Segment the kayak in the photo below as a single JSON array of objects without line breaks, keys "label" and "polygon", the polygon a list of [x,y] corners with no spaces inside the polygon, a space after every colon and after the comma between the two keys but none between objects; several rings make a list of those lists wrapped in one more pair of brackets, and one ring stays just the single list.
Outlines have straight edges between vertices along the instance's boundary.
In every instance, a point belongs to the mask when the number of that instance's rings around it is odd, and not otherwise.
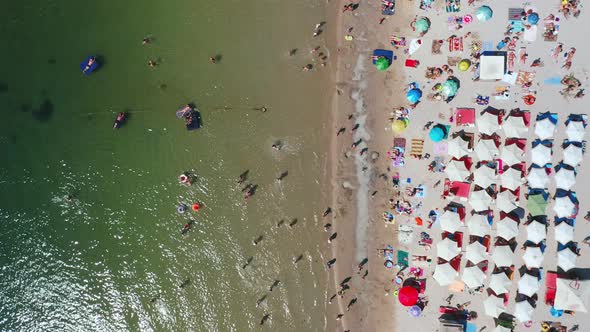
[{"label": "kayak", "polygon": [[[80,65],[80,69],[81,69],[83,74],[87,76],[98,68],[99,64],[95,56],[91,55],[83,61]],[[91,60],[94,60],[90,65],[89,64]]]}]

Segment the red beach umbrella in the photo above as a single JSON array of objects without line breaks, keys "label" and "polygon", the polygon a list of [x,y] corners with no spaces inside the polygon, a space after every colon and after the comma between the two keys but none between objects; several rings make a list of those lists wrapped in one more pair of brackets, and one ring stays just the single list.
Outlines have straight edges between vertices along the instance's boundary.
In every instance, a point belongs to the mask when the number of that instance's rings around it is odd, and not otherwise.
[{"label": "red beach umbrella", "polygon": [[401,304],[405,306],[411,306],[415,305],[418,301],[419,294],[417,290],[414,288],[410,286],[405,286],[400,289],[398,295],[398,299]]}]

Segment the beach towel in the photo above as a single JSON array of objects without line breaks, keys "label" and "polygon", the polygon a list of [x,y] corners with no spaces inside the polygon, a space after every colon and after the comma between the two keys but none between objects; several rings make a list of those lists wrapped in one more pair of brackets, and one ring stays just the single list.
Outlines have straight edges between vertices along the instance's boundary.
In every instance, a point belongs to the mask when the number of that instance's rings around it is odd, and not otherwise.
[{"label": "beach towel", "polygon": [[478,39],[476,39],[471,41],[471,51],[474,52],[481,51],[482,49],[482,41]]},{"label": "beach towel", "polygon": [[451,37],[448,39],[449,43],[449,52],[451,52],[455,51],[462,52],[463,50],[463,37]]},{"label": "beach towel", "polygon": [[406,46],[406,39],[407,38],[394,35],[391,35],[390,40],[391,45],[394,46],[398,47],[401,46]]},{"label": "beach towel", "polygon": [[521,20],[521,15],[524,11],[524,9],[522,8],[509,8],[508,13],[508,19],[509,21],[514,20]]},{"label": "beach towel", "polygon": [[408,267],[409,265],[409,261],[408,256],[409,258],[409,253],[405,251],[401,250],[398,250],[397,255],[397,264],[401,267]]},{"label": "beach towel", "polygon": [[455,12],[459,12],[460,10],[460,0],[446,0],[446,2],[445,9],[447,13]]},{"label": "beach towel", "polygon": [[412,156],[417,157],[422,156],[423,148],[424,144],[424,140],[420,139],[412,139],[411,144],[410,156]]}]

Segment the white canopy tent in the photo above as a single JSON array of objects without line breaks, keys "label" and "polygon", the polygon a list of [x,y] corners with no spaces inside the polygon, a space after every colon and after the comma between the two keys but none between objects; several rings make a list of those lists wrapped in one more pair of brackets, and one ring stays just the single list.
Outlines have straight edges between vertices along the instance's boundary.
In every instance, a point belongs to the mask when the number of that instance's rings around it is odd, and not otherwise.
[{"label": "white canopy tent", "polygon": [[465,156],[470,154],[472,152],[468,147],[469,143],[459,136],[458,136],[448,141],[448,154],[454,158],[459,159]]},{"label": "white canopy tent", "polygon": [[456,212],[448,210],[446,210],[440,217],[439,221],[441,226],[442,230],[445,231],[452,233],[456,232],[462,225],[459,214]]},{"label": "white canopy tent", "polygon": [[528,177],[527,175],[528,184],[530,188],[546,188],[548,184],[550,179],[547,173],[544,168],[540,168],[534,167],[529,171]]},{"label": "white canopy tent", "polygon": [[560,218],[564,217],[568,217],[572,216],[575,212],[576,208],[575,204],[572,201],[568,196],[564,196],[562,197],[557,197],[555,200],[555,204],[553,208],[554,213],[555,212],[556,216]]},{"label": "white canopy tent", "polygon": [[433,276],[434,279],[438,282],[440,286],[445,286],[451,284],[455,279],[458,273],[449,263],[443,263],[445,264],[440,264],[436,266]]},{"label": "white canopy tent", "polygon": [[497,235],[502,238],[508,241],[517,236],[519,232],[518,227],[518,223],[515,221],[509,218],[504,218],[497,223]]},{"label": "white canopy tent", "polygon": [[466,167],[464,161],[452,160],[448,162],[445,168],[445,171],[450,181],[463,181],[470,175],[470,171]]},{"label": "white canopy tent", "polygon": [[527,137],[528,131],[528,127],[525,123],[524,117],[520,116],[509,116],[503,124],[503,127],[506,137],[511,137],[522,138]]},{"label": "white canopy tent", "polygon": [[467,260],[473,262],[471,263],[477,264],[483,261],[488,259],[488,255],[486,251],[486,247],[481,244],[480,242],[476,241],[467,246],[466,249],[466,256]]},{"label": "white canopy tent", "polygon": [[526,322],[531,320],[534,309],[531,304],[527,301],[525,300],[526,301],[517,302],[515,306],[514,315],[520,323],[521,322]]},{"label": "white canopy tent", "polygon": [[556,187],[560,189],[569,190],[575,185],[576,181],[576,175],[574,170],[568,169],[564,167],[561,167],[555,174],[555,179]]},{"label": "white canopy tent", "polygon": [[469,230],[470,235],[473,235],[483,237],[491,233],[491,227],[486,217],[487,216],[476,214],[471,217],[467,223],[467,226]]},{"label": "white canopy tent", "polygon": [[499,119],[498,115],[493,114],[489,112],[485,112],[477,117],[477,124],[479,132],[483,134],[490,135],[494,134],[499,128]]},{"label": "white canopy tent", "polygon": [[472,267],[466,267],[463,271],[462,279],[463,281],[467,286],[471,288],[475,288],[479,287],[483,285],[483,281],[485,278],[485,274],[479,267],[475,266],[470,266]]},{"label": "white canopy tent", "polygon": [[585,134],[585,130],[584,126],[583,121],[570,121],[567,126],[566,129],[566,134],[568,138],[568,140],[573,141],[579,142],[583,141]]},{"label": "white canopy tent", "polygon": [[575,167],[576,166],[583,160],[583,151],[581,147],[578,147],[572,144],[568,145],[563,151],[563,161],[567,164]]},{"label": "white canopy tent", "polygon": [[560,310],[567,310],[577,312],[587,312],[590,299],[590,280],[574,280],[558,278],[556,280],[556,292],[554,302],[555,309]]},{"label": "white canopy tent", "polygon": [[458,246],[458,243],[453,241],[448,238],[445,238],[445,239],[437,243],[437,256],[447,261],[451,260],[459,254],[461,250]]},{"label": "white canopy tent", "polygon": [[475,170],[474,175],[474,183],[479,186],[483,188],[487,188],[488,187],[496,182],[496,176],[495,169],[483,165],[481,166]]},{"label": "white canopy tent", "polygon": [[505,53],[484,54],[485,53],[480,56],[480,73],[479,80],[500,80],[503,78],[506,71],[506,57]]},{"label": "white canopy tent", "polygon": [[567,248],[557,252],[557,266],[567,272],[568,271],[576,267],[576,264],[577,256],[571,249]]},{"label": "white canopy tent", "polygon": [[492,330],[492,332],[511,332],[514,330],[510,329],[509,329],[500,325],[496,326],[497,327]]},{"label": "white canopy tent", "polygon": [[505,312],[505,308],[503,303],[503,299],[492,295],[487,298],[487,299],[483,301],[485,314],[492,317],[497,318],[501,313]]},{"label": "white canopy tent", "polygon": [[531,297],[536,293],[537,293],[540,287],[540,283],[538,278],[531,275],[527,273],[525,273],[520,279],[518,282],[518,292],[529,297]]},{"label": "white canopy tent", "polygon": [[535,133],[539,138],[543,140],[548,139],[553,137],[556,126],[550,119],[551,118],[547,117],[535,123]]},{"label": "white canopy tent", "polygon": [[491,160],[500,153],[493,139],[480,139],[475,148],[475,150],[477,157],[481,160]]},{"label": "white canopy tent", "polygon": [[551,162],[552,149],[542,144],[537,144],[531,151],[531,153],[532,163],[536,164],[540,166],[545,166],[546,164]]},{"label": "white canopy tent", "polygon": [[492,201],[492,199],[489,195],[485,190],[478,190],[480,191],[476,191],[472,192],[469,198],[469,203],[473,208],[476,211],[482,211],[489,210],[490,205]]},{"label": "white canopy tent", "polygon": [[504,172],[501,176],[501,186],[505,188],[507,188],[511,190],[515,190],[522,184],[524,179],[523,180],[522,172],[519,170],[512,168],[510,168]]},{"label": "white canopy tent", "polygon": [[496,265],[496,266],[501,267],[510,267],[513,263],[514,258],[514,254],[510,248],[509,246],[505,245],[503,246],[496,246],[493,254],[492,255],[492,259]]},{"label": "white canopy tent", "polygon": [[520,149],[517,145],[518,144],[511,144],[503,147],[501,157],[502,160],[505,164],[510,166],[519,163],[523,161],[524,157],[524,151]]},{"label": "white canopy tent", "polygon": [[542,266],[544,255],[539,247],[527,247],[524,254],[523,255],[523,260],[527,268],[531,269],[532,268],[539,268]]},{"label": "white canopy tent", "polygon": [[499,295],[510,292],[509,291],[509,289],[512,284],[512,282],[504,272],[499,272],[501,273],[492,274],[490,278],[489,288],[496,294]]},{"label": "white canopy tent", "polygon": [[529,224],[528,224],[526,228],[527,232],[527,240],[528,240],[536,244],[546,239],[547,237],[546,229],[546,225],[543,224],[536,221],[533,221]]},{"label": "white canopy tent", "polygon": [[562,244],[566,244],[574,239],[574,227],[573,227],[565,222],[562,222],[556,226],[555,227],[555,240]]}]

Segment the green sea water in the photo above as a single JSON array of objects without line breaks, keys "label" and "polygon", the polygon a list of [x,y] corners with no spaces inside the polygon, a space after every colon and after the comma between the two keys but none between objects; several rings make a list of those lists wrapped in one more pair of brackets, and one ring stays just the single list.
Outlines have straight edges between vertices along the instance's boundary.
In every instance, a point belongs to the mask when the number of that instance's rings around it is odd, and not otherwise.
[{"label": "green sea water", "polygon": [[[327,277],[323,265],[324,233],[319,218],[326,181],[328,102],[324,90],[329,78],[326,71],[301,72],[301,66],[315,61],[308,50],[323,43],[321,37],[312,38],[314,24],[323,20],[324,8],[320,0],[196,1],[53,1],[25,0],[4,3],[0,16],[0,154],[0,331],[246,331],[262,329],[277,331],[323,331]],[[173,112],[188,101],[196,104],[202,114],[203,128],[188,133]],[[259,186],[255,196],[245,201],[235,178],[248,168],[249,182]],[[101,68],[86,78],[80,73],[79,63],[92,53],[100,57]],[[190,188],[179,184],[178,177],[182,171],[193,171],[197,178]],[[118,131],[111,128],[117,112],[129,112],[128,122]],[[204,206],[199,212],[177,213],[177,205],[199,202]],[[182,238],[179,231],[190,218],[197,219],[187,238]],[[278,139],[285,147],[279,152],[270,147]],[[141,39],[150,34],[154,42],[143,47]],[[289,175],[280,183],[274,179],[286,170]],[[151,58],[160,64],[152,70],[146,64]],[[222,58],[213,66],[208,59],[216,54]],[[245,270],[241,267],[251,255],[254,261]],[[262,328],[258,323],[265,314],[271,315]],[[281,282],[271,293],[268,289],[275,279]],[[265,238],[255,247],[251,241],[260,235]],[[295,265],[292,260],[302,253],[304,258]],[[267,298],[257,307],[256,300],[267,294]],[[265,105],[267,113],[251,109]],[[184,288],[178,287],[187,278],[191,282]],[[298,221],[292,228],[286,226],[296,217]],[[287,53],[294,48],[299,50],[294,57]]]}]

